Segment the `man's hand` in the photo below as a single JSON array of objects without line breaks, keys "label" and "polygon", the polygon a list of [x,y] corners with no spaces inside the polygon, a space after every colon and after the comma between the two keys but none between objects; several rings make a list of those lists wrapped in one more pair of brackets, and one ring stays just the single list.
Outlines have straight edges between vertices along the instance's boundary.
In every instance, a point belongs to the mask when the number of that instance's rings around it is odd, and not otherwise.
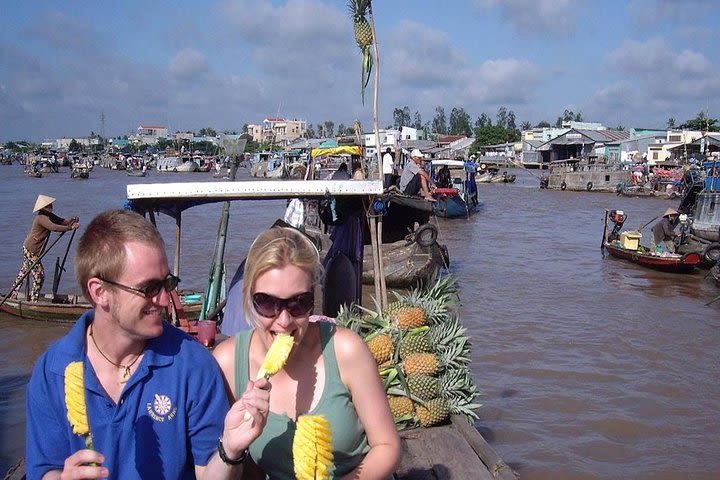
[{"label": "man's hand", "polygon": [[[84,449],[76,452],[65,460],[62,472],[61,471],[58,478],[50,472],[42,477],[45,479],[54,478],[78,480],[86,479],[109,478],[109,470],[101,465],[105,459],[103,455],[95,450]],[[90,466],[94,464],[97,466]]]},{"label": "man's hand", "polygon": [[[271,386],[268,380],[261,379],[256,381],[249,381],[243,395],[233,404],[225,418],[223,437],[223,445],[227,455],[232,459],[239,458],[242,453],[261,433],[266,423],[269,409],[269,398]],[[245,412],[250,413],[251,419],[245,422]]]}]

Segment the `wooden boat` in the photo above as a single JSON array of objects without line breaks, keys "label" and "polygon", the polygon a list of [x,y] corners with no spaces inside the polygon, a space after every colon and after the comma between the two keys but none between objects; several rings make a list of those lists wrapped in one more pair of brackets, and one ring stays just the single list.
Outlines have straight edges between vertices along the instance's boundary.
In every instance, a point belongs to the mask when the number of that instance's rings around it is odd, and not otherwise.
[{"label": "wooden boat", "polygon": [[[423,479],[430,480],[451,479],[498,480],[517,480],[517,476],[476,429],[466,421],[464,417],[453,415],[448,423],[427,428],[419,428],[400,432],[402,453],[401,462],[394,476],[399,480],[416,480]],[[26,480],[24,458],[16,462],[5,474],[5,480]]]},{"label": "wooden boat", "polygon": [[432,206],[434,215],[446,218],[467,218],[479,208],[480,204],[475,176],[476,170],[474,163],[448,159],[433,159],[430,164],[431,174],[437,184],[440,171],[446,166],[449,171],[449,178],[439,184],[433,195],[436,200]]},{"label": "wooden boat", "polygon": [[[386,285],[390,287],[399,288],[411,287],[420,281],[429,278],[438,270],[449,266],[449,255],[446,247],[435,242],[428,246],[424,246],[414,241],[403,241],[381,245]],[[362,283],[368,285],[373,284],[375,274],[370,250],[366,250],[364,254],[362,278]]]},{"label": "wooden boat", "polygon": [[[694,251],[682,254],[678,254],[666,252],[660,253],[653,252],[639,244],[640,232],[620,232],[621,228],[627,217],[621,210],[606,210],[601,249],[608,252],[611,256],[632,262],[639,265],[656,270],[673,273],[691,273],[700,265],[702,258],[701,254]],[[612,231],[608,233],[608,220],[615,224]]]},{"label": "wooden boat", "polygon": [[613,242],[604,244],[605,249],[614,257],[624,259],[645,267],[661,271],[675,273],[691,273],[698,267],[701,261],[700,253],[694,252],[687,253],[682,255],[669,253],[658,254],[641,249],[636,250],[624,248],[619,242]]},{"label": "wooden boat", "polygon": [[[73,323],[84,313],[93,307],[82,295],[64,294],[58,294],[53,298],[52,294],[45,294],[36,302],[28,301],[24,294],[20,294],[17,299],[9,298],[0,306],[0,310],[8,314],[25,319],[63,323]],[[202,296],[194,292],[180,292],[180,298],[186,315],[191,319],[197,319],[202,305]]]},{"label": "wooden boat", "polygon": [[74,179],[88,179],[90,172],[90,168],[85,165],[72,165],[70,177]]}]

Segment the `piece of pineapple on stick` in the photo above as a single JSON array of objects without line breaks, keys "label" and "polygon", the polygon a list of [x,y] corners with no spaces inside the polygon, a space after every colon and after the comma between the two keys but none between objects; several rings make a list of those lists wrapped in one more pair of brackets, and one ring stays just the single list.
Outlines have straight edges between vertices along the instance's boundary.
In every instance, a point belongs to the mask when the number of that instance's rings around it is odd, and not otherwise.
[{"label": "piece of pineapple on stick", "polygon": [[83,362],[77,361],[68,364],[65,369],[64,383],[65,393],[65,400],[67,411],[67,418],[75,434],[82,436],[84,438],[87,449],[93,450],[93,442],[87,415],[83,374]]},{"label": "piece of pineapple on stick", "polygon": [[333,466],[332,434],[329,423],[323,415],[301,415],[298,419],[292,447],[294,472],[297,480],[327,480],[330,476],[330,471]]},{"label": "piece of pineapple on stick", "polygon": [[[280,371],[284,366],[294,345],[294,338],[288,334],[278,334],[275,337],[260,367],[256,376],[256,381],[263,378],[268,379]],[[244,421],[251,420],[251,413],[245,412]]]}]

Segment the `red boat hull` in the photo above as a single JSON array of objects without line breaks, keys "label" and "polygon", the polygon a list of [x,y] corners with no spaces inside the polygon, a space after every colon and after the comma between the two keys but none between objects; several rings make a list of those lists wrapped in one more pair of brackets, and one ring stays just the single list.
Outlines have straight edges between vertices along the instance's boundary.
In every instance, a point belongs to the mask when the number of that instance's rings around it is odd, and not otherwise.
[{"label": "red boat hull", "polygon": [[692,273],[701,261],[701,256],[696,252],[691,252],[679,257],[665,257],[657,255],[648,254],[615,246],[611,244],[605,243],[606,250],[614,257],[624,259],[645,267],[661,271],[675,273]]}]

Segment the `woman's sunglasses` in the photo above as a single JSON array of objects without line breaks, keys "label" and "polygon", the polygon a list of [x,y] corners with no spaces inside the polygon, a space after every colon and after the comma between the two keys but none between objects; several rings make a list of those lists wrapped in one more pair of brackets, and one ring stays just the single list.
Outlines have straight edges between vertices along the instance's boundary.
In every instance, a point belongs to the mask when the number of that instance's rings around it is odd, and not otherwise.
[{"label": "woman's sunglasses", "polygon": [[164,279],[150,281],[145,287],[132,287],[99,277],[104,282],[142,295],[146,298],[152,298],[159,294],[163,288],[167,293],[175,289],[180,281],[179,277],[169,273]]},{"label": "woman's sunglasses", "polygon": [[252,302],[257,313],[267,318],[275,318],[281,314],[282,310],[286,310],[293,317],[301,317],[307,315],[314,307],[314,292],[307,292],[285,299],[278,298],[274,296],[263,293],[253,293]]}]

